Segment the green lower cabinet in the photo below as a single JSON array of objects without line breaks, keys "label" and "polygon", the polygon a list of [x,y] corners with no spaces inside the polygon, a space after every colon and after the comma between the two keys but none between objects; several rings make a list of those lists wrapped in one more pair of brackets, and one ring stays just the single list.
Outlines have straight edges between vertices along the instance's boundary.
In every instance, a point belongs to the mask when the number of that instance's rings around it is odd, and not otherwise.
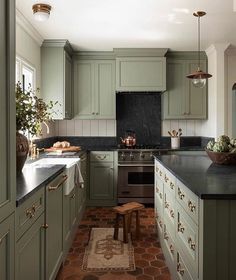
[{"label": "green lower cabinet", "polygon": [[113,177],[114,169],[113,162],[108,162],[106,163],[91,163],[90,168],[90,199],[106,200],[110,200],[114,199],[114,188]]},{"label": "green lower cabinet", "polygon": [[69,195],[63,196],[63,254],[65,258],[71,244],[77,219],[76,206],[76,199],[75,189],[73,189]]},{"label": "green lower cabinet", "polygon": [[15,243],[14,222],[14,214],[13,214],[7,218],[2,222],[0,224],[0,279],[7,280],[13,280],[14,278],[14,249]]},{"label": "green lower cabinet", "polygon": [[46,231],[46,279],[54,279],[58,271],[62,261],[63,253],[63,206],[62,208],[63,202],[63,184],[59,185],[59,187],[55,189],[50,190],[53,184],[57,185],[59,180],[63,179],[63,175],[59,175],[57,178],[46,187],[46,210],[45,215],[46,219],[45,220],[48,227]]},{"label": "green lower cabinet", "polygon": [[[16,280],[23,280],[28,279],[41,280],[45,280],[45,229],[43,228],[44,222],[44,215],[43,213],[25,234],[18,240],[16,244],[15,257],[16,266],[15,270]],[[0,278],[3,279],[9,279],[7,278]]]}]

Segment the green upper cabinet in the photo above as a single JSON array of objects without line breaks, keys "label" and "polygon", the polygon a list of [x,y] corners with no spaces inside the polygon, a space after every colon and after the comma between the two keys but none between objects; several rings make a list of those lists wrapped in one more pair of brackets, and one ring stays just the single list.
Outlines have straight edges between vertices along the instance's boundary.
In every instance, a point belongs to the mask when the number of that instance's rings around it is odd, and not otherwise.
[{"label": "green upper cabinet", "polygon": [[56,112],[53,114],[53,119],[71,119],[73,115],[72,106],[72,61],[71,57],[72,53],[72,48],[67,40],[45,40],[42,45],[41,50],[41,72],[42,76],[41,80],[42,88],[41,92],[42,96],[45,101],[49,101],[51,100],[59,103],[52,109]]},{"label": "green upper cabinet", "polygon": [[116,58],[116,91],[133,91],[137,92],[152,91],[164,91],[166,88],[166,57],[123,57],[121,58]]},{"label": "green upper cabinet", "polygon": [[[196,70],[198,66],[197,59],[191,59],[191,57],[184,58],[184,54],[182,59],[180,54],[177,58],[167,58],[167,91],[163,93],[162,98],[162,119],[207,119],[207,85],[202,89],[194,87],[190,79],[186,78],[186,75],[191,73]],[[201,58],[201,69],[206,71],[206,59]]]},{"label": "green upper cabinet", "polygon": [[115,119],[115,60],[76,60],[74,63],[74,82],[75,118],[84,119]]},{"label": "green upper cabinet", "polygon": [[0,126],[1,130],[0,147],[0,160],[1,164],[0,173],[0,222],[8,216],[14,211],[15,207],[16,171],[16,165],[15,158],[16,154],[15,131],[16,131],[15,124],[16,120],[15,119],[15,1],[11,0],[10,1],[4,0],[0,2],[0,63],[1,67],[0,84]]}]

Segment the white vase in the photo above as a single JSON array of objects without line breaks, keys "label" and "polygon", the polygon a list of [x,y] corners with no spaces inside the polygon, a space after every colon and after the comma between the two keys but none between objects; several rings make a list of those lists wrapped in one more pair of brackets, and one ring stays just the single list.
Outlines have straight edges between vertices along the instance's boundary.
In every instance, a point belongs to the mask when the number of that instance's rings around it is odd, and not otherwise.
[{"label": "white vase", "polygon": [[179,149],[180,147],[180,137],[171,137],[171,148],[174,149]]}]

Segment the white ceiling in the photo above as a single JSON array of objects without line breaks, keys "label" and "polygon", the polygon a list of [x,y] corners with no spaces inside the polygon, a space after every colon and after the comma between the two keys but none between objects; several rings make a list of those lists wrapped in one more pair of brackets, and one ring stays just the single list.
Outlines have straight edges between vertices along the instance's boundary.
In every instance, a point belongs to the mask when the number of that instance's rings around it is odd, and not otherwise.
[{"label": "white ceiling", "polygon": [[[201,38],[202,44],[201,50],[204,50],[212,44],[225,42],[236,45],[236,36],[235,32],[236,24],[236,12],[234,12],[234,0],[122,0],[47,0],[43,1],[27,0],[16,0],[17,7],[20,11],[36,29],[44,39],[68,39],[76,50],[111,50],[114,48],[144,48],[169,48],[173,50],[197,50],[197,19],[191,14],[195,11],[200,10],[206,11],[207,15],[201,20],[202,34]],[[52,5],[52,10],[49,20],[43,23],[34,21],[32,14],[32,5],[37,2],[46,3]]]}]

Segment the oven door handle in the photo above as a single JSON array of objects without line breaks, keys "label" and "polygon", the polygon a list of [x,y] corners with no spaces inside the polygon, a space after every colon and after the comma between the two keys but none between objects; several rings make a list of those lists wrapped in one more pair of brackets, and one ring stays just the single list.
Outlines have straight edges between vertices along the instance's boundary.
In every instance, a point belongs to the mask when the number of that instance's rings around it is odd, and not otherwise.
[{"label": "oven door handle", "polygon": [[139,163],[141,164],[118,164],[118,167],[154,167],[154,164],[143,164]]}]

